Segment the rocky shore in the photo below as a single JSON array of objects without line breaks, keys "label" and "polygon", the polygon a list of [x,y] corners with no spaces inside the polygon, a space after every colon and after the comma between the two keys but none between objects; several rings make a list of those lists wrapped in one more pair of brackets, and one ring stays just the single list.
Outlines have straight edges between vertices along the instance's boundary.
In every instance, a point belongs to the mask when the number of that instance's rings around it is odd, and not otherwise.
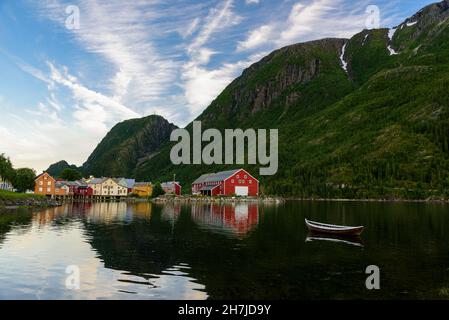
[{"label": "rocky shore", "polygon": [[18,199],[0,199],[0,209],[10,209],[21,208],[26,207],[31,208],[54,207],[59,206],[62,204],[57,201],[47,198],[22,198]]},{"label": "rocky shore", "polygon": [[177,202],[186,203],[249,203],[253,202],[264,203],[282,203],[286,200],[280,197],[222,197],[188,196],[162,196],[150,200],[155,203]]}]

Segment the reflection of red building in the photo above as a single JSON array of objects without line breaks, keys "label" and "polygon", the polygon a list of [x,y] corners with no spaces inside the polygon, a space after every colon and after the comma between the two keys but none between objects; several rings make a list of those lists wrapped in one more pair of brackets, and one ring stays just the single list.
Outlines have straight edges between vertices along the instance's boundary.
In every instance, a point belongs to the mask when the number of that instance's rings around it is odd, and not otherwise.
[{"label": "reflection of red building", "polygon": [[194,204],[192,207],[192,218],[196,221],[210,229],[227,231],[239,236],[244,236],[255,227],[257,226],[259,217],[258,212],[258,203],[237,203],[235,204]]},{"label": "reflection of red building", "polygon": [[165,204],[162,209],[162,218],[165,220],[173,222],[176,222],[181,212],[181,204],[179,203],[167,203],[169,204]]},{"label": "reflection of red building", "polygon": [[222,195],[231,196],[235,195],[240,196],[258,196],[259,190],[259,181],[243,169],[238,169],[236,170],[232,170],[209,174],[205,174],[201,176],[192,183],[192,194],[200,194],[212,196]]}]

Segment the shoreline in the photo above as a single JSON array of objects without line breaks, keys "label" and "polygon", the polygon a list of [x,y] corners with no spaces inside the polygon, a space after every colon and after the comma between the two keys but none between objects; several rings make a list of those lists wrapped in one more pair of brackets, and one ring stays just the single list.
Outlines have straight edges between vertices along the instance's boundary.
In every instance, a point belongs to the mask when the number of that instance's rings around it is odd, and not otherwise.
[{"label": "shoreline", "polygon": [[[148,202],[156,204],[173,203],[250,203],[273,204],[279,204],[287,202],[297,202],[301,201],[314,202],[344,202],[348,203],[353,202],[380,203],[413,203],[436,204],[449,204],[449,200],[441,199],[419,199],[415,200],[409,199],[356,199],[334,198],[307,198],[285,197],[276,196],[270,197],[208,197],[186,196],[163,196],[152,199],[142,198],[128,198],[123,202],[135,203],[144,202]],[[28,197],[22,195],[16,198],[0,198],[0,210],[29,209],[37,209],[55,207],[61,206],[65,203],[75,203],[79,201],[57,201],[50,198],[42,197],[37,198],[32,196]],[[99,202],[97,201],[87,201],[90,202]]]},{"label": "shoreline", "polygon": [[430,203],[449,204],[449,200],[443,199],[414,199],[416,200],[410,199],[353,199],[347,198],[349,199],[343,198],[299,198],[289,197],[283,199],[286,201],[306,201],[329,202],[373,202],[396,203]]},{"label": "shoreline", "polygon": [[[285,197],[278,196],[258,197],[238,198],[240,197],[200,197],[184,196],[178,197],[168,196],[170,197],[164,196],[144,201],[149,201],[154,203],[177,202],[181,202],[186,203],[191,202],[193,203],[198,202],[202,203],[221,202],[228,203],[247,202],[270,203],[284,203],[288,201],[300,201],[323,202],[364,202],[371,203],[369,202],[388,203],[428,203],[449,204],[449,200],[443,199],[366,199],[335,198],[307,198]],[[137,201],[141,201],[138,198]]]},{"label": "shoreline", "polygon": [[21,195],[20,197],[12,198],[0,198],[0,210],[28,209],[34,209],[34,208],[38,209],[42,208],[57,207],[63,203],[48,198],[44,198],[28,197]]}]

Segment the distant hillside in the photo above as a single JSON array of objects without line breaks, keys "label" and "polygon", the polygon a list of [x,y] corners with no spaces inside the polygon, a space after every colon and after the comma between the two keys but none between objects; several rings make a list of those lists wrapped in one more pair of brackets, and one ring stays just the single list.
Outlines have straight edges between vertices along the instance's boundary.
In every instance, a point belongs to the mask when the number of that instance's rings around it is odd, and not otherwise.
[{"label": "distant hillside", "polygon": [[[426,7],[393,30],[384,29],[363,31],[350,39],[327,39],[294,45],[277,50],[246,70],[219,95],[198,119],[203,121],[203,128],[278,128],[280,136],[280,168],[276,176],[260,178],[265,193],[310,197],[335,197],[358,198],[384,197],[399,198],[425,198],[429,196],[448,196],[449,180],[449,76],[449,0]],[[135,172],[137,178],[155,179],[170,178],[174,172],[183,183],[189,183],[201,173],[222,169],[226,166],[172,166],[169,159],[170,146],[165,146],[159,154],[138,166]],[[256,173],[257,166],[249,169]]]},{"label": "distant hillside", "polygon": [[100,143],[83,165],[83,171],[89,174],[97,176],[132,176],[134,169],[138,166],[139,162],[150,159],[157,153],[159,148],[164,142],[168,141],[171,133],[177,127],[161,117],[152,115],[144,118],[128,120],[120,123],[113,127],[110,131]]},{"label": "distant hillside", "polygon": [[158,151],[161,145],[169,140],[170,134],[177,127],[160,116],[152,115],[144,118],[128,120],[120,123],[113,127],[94,150],[82,167],[70,166],[66,161],[62,161],[50,166],[47,172],[53,175],[58,176],[66,167],[72,167],[82,172],[85,176],[92,175],[96,176],[129,177],[134,176],[134,169],[138,166],[139,162],[147,160],[154,156]]},{"label": "distant hillside", "polygon": [[66,161],[63,160],[51,165],[50,166],[46,171],[47,172],[54,177],[59,177],[64,170],[64,169],[69,168],[77,170],[81,170],[75,165],[71,165]]}]

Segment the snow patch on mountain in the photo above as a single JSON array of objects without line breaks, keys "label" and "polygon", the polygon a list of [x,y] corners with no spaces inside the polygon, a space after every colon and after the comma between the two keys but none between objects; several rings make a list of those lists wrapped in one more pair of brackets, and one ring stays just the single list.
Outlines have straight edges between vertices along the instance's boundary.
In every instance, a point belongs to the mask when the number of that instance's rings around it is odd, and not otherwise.
[{"label": "snow patch on mountain", "polygon": [[342,48],[342,52],[340,58],[341,63],[342,67],[345,71],[347,74],[348,72],[348,63],[344,60],[345,50],[346,52],[346,47],[347,43],[345,43]]}]

